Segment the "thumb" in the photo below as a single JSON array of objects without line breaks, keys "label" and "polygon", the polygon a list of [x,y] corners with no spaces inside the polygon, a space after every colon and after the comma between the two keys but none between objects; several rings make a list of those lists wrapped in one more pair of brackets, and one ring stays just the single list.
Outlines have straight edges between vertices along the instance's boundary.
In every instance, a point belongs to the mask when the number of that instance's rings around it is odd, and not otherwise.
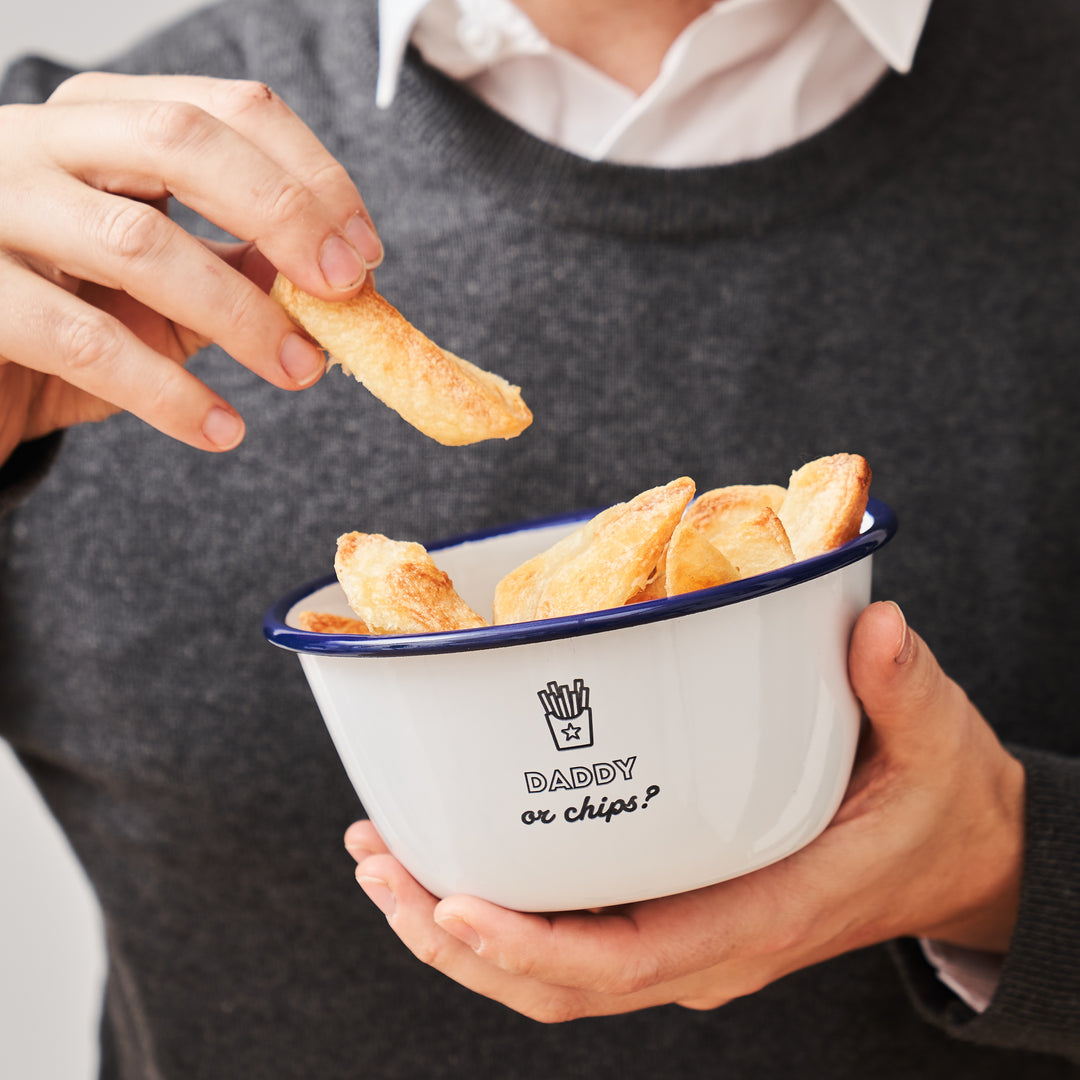
[{"label": "thumb", "polygon": [[900,607],[891,601],[873,603],[861,613],[853,630],[849,652],[849,676],[854,690],[877,735],[894,754],[909,746],[913,753],[925,754],[930,744],[949,734],[958,709],[966,705],[966,698],[956,684],[946,676],[928,647],[908,626]]}]

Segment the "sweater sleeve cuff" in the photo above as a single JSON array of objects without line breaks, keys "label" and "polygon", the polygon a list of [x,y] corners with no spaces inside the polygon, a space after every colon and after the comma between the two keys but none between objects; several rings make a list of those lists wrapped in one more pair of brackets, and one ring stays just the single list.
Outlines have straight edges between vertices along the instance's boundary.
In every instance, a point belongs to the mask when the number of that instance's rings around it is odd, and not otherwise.
[{"label": "sweater sleeve cuff", "polygon": [[58,432],[48,436],[20,444],[0,467],[0,519],[18,506],[38,484],[48,471],[56,457],[62,441],[62,433]]},{"label": "sweater sleeve cuff", "polygon": [[956,1037],[985,1045],[1058,1054],[1080,1063],[1080,762],[1056,755],[1019,748],[1009,748],[1024,764],[1026,776],[1025,851],[1018,921],[994,996],[983,1013],[974,1012],[941,982],[914,940],[904,939],[891,945],[917,1009],[925,1018]]}]

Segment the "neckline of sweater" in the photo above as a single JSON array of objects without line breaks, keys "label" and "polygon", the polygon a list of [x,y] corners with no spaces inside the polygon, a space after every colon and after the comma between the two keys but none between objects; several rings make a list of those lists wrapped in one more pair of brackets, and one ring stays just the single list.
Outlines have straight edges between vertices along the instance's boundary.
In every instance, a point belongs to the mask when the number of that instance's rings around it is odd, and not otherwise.
[{"label": "neckline of sweater", "polygon": [[792,225],[848,202],[880,179],[894,176],[907,159],[929,150],[929,133],[948,112],[957,88],[962,85],[973,48],[969,38],[946,25],[939,9],[955,14],[948,5],[934,5],[913,70],[907,75],[888,74],[843,117],[807,140],[763,158],[722,166],[681,169],[658,169],[589,161],[541,141],[507,120],[423,62],[411,49],[391,118],[400,137],[410,142],[409,150],[426,158],[429,168],[458,177],[513,206],[516,211],[562,226],[655,240],[686,241],[719,235],[752,237]]}]

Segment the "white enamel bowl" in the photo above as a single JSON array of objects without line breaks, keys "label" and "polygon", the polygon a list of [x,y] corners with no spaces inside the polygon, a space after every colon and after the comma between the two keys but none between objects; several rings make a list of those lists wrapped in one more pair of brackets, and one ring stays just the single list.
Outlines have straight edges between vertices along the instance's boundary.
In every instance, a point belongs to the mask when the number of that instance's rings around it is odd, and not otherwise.
[{"label": "white enamel bowl", "polygon": [[[468,892],[512,908],[539,912],[611,905],[694,889],[760,868],[806,845],[825,828],[842,799],[852,764],[861,715],[846,675],[847,643],[856,614],[869,602],[872,553],[892,537],[897,523],[889,508],[871,499],[860,537],[838,550],[753,579],[678,597],[580,616],[439,634],[366,637],[315,634],[295,629],[295,614],[303,609],[352,614],[333,576],[292,591],[267,612],[263,629],[270,642],[297,653],[338,753],[362,803],[391,850],[418,880],[437,896]],[[428,548],[473,609],[487,613],[498,578],[591,516],[586,514],[517,525]]]}]

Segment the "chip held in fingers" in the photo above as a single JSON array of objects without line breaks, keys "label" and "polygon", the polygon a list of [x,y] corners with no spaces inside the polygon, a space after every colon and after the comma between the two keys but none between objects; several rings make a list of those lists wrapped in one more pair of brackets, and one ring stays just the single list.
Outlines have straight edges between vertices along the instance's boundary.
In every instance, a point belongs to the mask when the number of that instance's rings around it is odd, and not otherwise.
[{"label": "chip held in fingers", "polygon": [[532,413],[522,399],[519,388],[439,347],[415,327],[376,291],[371,273],[356,296],[343,302],[327,302],[305,293],[279,274],[269,295],[329,354],[331,364],[336,362],[415,428],[444,445],[464,445],[495,438],[510,439],[520,434],[532,421]]}]

